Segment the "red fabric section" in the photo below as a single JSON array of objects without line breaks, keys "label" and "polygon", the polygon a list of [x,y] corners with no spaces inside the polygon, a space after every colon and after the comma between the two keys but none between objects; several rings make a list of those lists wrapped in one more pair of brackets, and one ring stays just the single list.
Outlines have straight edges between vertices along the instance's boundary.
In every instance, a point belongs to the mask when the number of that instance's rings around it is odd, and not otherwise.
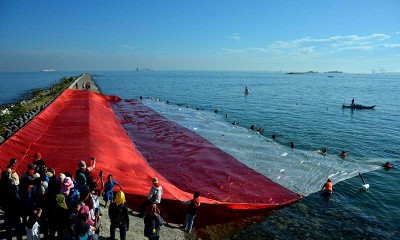
[{"label": "red fabric section", "polygon": [[74,175],[80,161],[84,159],[89,167],[90,157],[94,156],[97,160],[96,167],[92,174],[96,179],[100,170],[104,170],[104,177],[111,173],[114,177],[123,187],[124,192],[128,195],[141,196],[147,196],[153,177],[158,177],[164,188],[164,193],[163,197],[171,199],[189,199],[192,195],[179,190],[151,168],[136,149],[119,122],[104,96],[93,92],[76,90],[67,90],[28,124],[0,146],[0,154],[1,158],[0,167],[4,170],[10,158],[17,158],[17,172],[21,175],[27,169],[27,165],[33,161],[34,153],[40,152],[47,166],[55,168],[56,174],[68,171]]},{"label": "red fabric section", "polygon": [[[0,146],[0,167],[4,170],[11,158],[17,158],[16,169],[20,176],[27,169],[27,165],[33,161],[34,153],[40,152],[47,166],[55,168],[56,174],[67,171],[74,174],[80,160],[85,160],[89,167],[89,158],[93,156],[97,159],[96,167],[92,174],[96,179],[100,170],[104,170],[104,176],[111,174],[123,187],[129,207],[138,210],[141,201],[145,199],[151,186],[151,179],[157,176],[164,190],[162,205],[164,216],[173,215],[181,217],[183,205],[177,200],[189,200],[195,190],[202,193],[201,201],[203,205],[202,209],[209,209],[217,214],[227,213],[232,210],[262,209],[281,206],[297,200],[300,196],[284,188],[245,166],[232,157],[226,154],[196,134],[166,119],[140,103],[134,102],[129,106],[129,111],[122,110],[127,106],[114,103],[124,114],[124,118],[120,123],[108,101],[117,102],[119,97],[110,97],[88,91],[74,90],[68,89],[28,124]],[[122,126],[122,122],[144,155],[139,152]]]},{"label": "red fabric section", "polygon": [[123,119],[122,124],[140,152],[154,169],[179,188],[188,192],[200,191],[206,197],[227,204],[233,209],[251,209],[264,208],[283,205],[299,199],[299,195],[285,188],[243,164],[233,157],[218,148],[194,132],[171,121],[144,105],[139,101],[126,101],[112,104],[114,109]]}]

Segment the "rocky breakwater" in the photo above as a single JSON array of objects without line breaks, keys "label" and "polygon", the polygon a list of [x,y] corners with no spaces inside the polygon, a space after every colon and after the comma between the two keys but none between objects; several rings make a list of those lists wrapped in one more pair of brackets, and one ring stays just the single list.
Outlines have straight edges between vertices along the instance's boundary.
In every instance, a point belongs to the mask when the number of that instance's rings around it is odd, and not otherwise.
[{"label": "rocky breakwater", "polygon": [[26,99],[18,101],[18,102],[1,106],[0,107],[0,144],[9,138],[26,124],[30,121],[46,107],[56,98],[78,78],[76,77],[63,77],[60,81],[51,87],[47,89],[37,89],[32,91]]}]

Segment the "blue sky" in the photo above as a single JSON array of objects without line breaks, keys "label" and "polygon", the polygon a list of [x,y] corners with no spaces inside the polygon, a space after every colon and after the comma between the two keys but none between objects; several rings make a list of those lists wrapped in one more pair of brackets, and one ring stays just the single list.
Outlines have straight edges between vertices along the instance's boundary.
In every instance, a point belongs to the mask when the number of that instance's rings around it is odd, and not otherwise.
[{"label": "blue sky", "polygon": [[164,0],[142,1],[38,1],[0,0],[0,71],[36,71],[46,68],[86,71],[95,70],[134,70],[138,67],[159,70],[208,70],[283,71],[318,71],[341,70],[347,72],[365,72],[370,73],[372,69],[378,70],[382,67],[391,72],[400,72],[400,1],[392,0],[372,1],[368,0],[284,1],[168,1]]}]

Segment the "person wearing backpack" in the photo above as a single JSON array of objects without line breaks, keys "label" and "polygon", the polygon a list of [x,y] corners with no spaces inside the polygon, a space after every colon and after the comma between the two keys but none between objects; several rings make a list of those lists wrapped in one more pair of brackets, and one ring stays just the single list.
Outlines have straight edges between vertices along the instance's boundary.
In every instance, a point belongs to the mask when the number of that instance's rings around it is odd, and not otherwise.
[{"label": "person wearing backpack", "polygon": [[110,204],[109,209],[108,211],[111,224],[110,225],[110,236],[111,240],[115,240],[115,229],[119,227],[120,233],[120,238],[121,240],[125,240],[126,238],[126,233],[129,229],[129,221],[128,210],[124,203],[126,202],[124,193],[120,190],[116,195],[115,201]]},{"label": "person wearing backpack", "polygon": [[159,240],[160,236],[160,225],[161,227],[163,225],[163,221],[160,215],[160,212],[156,204],[152,204],[152,208],[150,214],[147,214],[144,218],[144,236],[148,238],[150,240]]}]

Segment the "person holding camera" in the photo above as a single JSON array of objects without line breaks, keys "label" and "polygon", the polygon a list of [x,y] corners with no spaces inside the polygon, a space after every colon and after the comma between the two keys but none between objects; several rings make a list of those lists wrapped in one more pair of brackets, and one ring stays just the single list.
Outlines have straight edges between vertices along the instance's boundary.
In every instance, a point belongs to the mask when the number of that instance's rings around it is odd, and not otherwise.
[{"label": "person holding camera", "polygon": [[95,157],[91,157],[90,160],[91,160],[91,164],[88,168],[85,161],[83,160],[82,160],[78,163],[78,167],[80,167],[76,170],[75,179],[77,179],[79,174],[82,173],[85,175],[86,179],[86,183],[89,184],[92,182],[93,182],[93,178],[90,173],[95,167],[96,163],[96,159]]}]

